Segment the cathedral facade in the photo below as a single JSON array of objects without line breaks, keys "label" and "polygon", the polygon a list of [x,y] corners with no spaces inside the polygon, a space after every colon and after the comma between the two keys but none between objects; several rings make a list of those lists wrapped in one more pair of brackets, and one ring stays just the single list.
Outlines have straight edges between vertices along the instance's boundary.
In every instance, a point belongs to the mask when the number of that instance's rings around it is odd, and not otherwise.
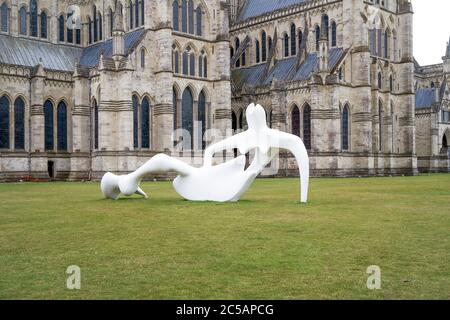
[{"label": "cathedral facade", "polygon": [[[86,0],[0,0],[0,181],[59,179],[66,180],[98,179],[107,171],[123,174],[134,170],[156,153],[165,152],[194,164],[200,164],[203,149],[212,141],[246,128],[245,107],[252,102],[258,102],[265,108],[269,126],[301,136],[309,152],[312,176],[415,175],[419,170],[429,171],[439,165],[439,171],[448,170],[448,157],[443,152],[443,132],[449,138],[440,120],[424,122],[419,119],[415,89],[424,89],[433,77],[442,105],[446,104],[446,67],[419,67],[413,58],[412,41],[413,11],[410,0]],[[296,163],[290,155],[281,153],[276,175],[284,176],[296,174]],[[435,118],[437,102],[432,107],[420,109]],[[428,130],[426,138],[417,136]],[[222,156],[234,156],[232,150]]]}]

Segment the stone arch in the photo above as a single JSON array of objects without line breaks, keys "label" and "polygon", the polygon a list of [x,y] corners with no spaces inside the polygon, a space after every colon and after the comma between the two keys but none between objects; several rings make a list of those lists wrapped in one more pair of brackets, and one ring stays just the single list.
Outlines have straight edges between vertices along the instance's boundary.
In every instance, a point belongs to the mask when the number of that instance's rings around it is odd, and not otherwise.
[{"label": "stone arch", "polygon": [[190,89],[193,96],[194,101],[196,101],[198,100],[199,92],[195,85],[191,83],[187,83],[183,88],[181,91],[181,96],[188,87]]}]

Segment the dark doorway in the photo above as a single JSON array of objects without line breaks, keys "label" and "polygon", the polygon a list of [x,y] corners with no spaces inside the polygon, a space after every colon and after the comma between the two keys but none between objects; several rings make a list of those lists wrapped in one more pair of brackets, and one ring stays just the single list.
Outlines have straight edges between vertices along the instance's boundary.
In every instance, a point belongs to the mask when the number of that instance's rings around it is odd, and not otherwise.
[{"label": "dark doorway", "polygon": [[54,161],[48,161],[48,174],[51,179],[53,179],[55,175],[54,168]]}]

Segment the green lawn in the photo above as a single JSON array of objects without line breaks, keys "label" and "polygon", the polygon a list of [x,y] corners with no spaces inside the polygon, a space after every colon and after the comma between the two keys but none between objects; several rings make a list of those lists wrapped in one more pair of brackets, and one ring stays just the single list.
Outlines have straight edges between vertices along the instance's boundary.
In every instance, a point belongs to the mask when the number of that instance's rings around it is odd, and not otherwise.
[{"label": "green lawn", "polygon": [[[311,179],[310,202],[306,205],[298,204],[298,179],[258,179],[239,203],[195,203],[182,200],[173,190],[169,182],[144,183],[142,188],[150,194],[149,201],[136,197],[114,201],[102,199],[98,183],[30,183],[0,184],[0,298],[55,299],[274,299],[450,299],[450,174],[397,178],[329,179]],[[67,290],[66,285],[66,267],[77,264],[81,269],[81,290]],[[382,290],[368,290],[366,269],[370,264],[381,267]]]}]

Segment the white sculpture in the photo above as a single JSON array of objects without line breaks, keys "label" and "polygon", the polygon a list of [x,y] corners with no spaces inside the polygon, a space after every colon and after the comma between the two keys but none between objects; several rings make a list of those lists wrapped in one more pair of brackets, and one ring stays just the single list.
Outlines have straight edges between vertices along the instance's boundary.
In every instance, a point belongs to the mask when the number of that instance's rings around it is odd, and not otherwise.
[{"label": "white sculpture", "polygon": [[[250,186],[254,180],[272,160],[278,153],[279,149],[286,149],[292,152],[296,158],[299,169],[301,186],[300,190],[301,202],[307,202],[309,179],[309,161],[306,149],[301,139],[293,135],[268,128],[264,109],[259,105],[250,104],[246,111],[248,130],[238,134],[212,145],[205,150],[203,167],[197,168],[193,167],[179,160],[163,154],[159,154],[155,156],[134,172],[123,176],[118,176],[109,172],[104,175],[101,182],[101,190],[106,198],[117,199],[120,194],[130,196],[136,193],[148,198],[146,194],[139,186],[140,182],[145,175],[173,171],[179,174],[173,182],[174,189],[185,199],[196,201],[214,201],[219,202],[238,201]],[[245,154],[251,150],[255,149],[255,156],[249,167],[245,171],[245,164],[246,160],[244,155],[219,165],[212,165],[212,160],[215,153],[225,150],[230,150],[238,147],[241,154]]]}]

